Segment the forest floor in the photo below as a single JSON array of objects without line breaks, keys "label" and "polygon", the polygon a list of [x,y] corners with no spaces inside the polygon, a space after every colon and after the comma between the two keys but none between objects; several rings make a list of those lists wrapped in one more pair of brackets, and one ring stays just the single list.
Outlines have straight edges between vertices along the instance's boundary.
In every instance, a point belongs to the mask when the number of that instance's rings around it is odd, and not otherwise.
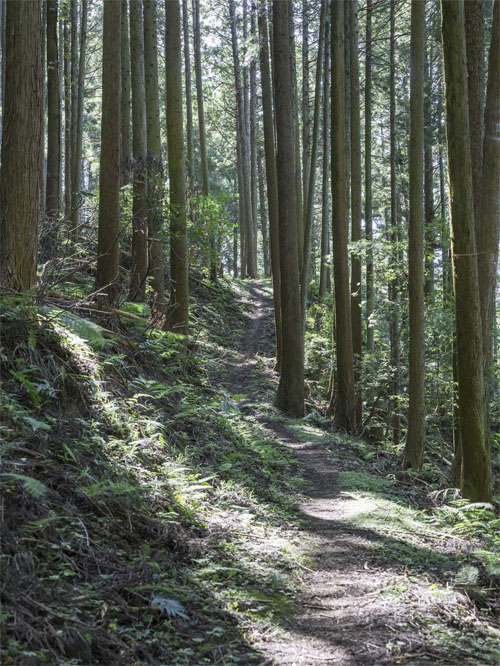
[{"label": "forest floor", "polygon": [[257,419],[269,434],[292,451],[300,474],[308,481],[308,490],[296,508],[300,518],[299,539],[310,561],[302,570],[300,590],[294,600],[295,612],[279,629],[255,640],[260,652],[273,664],[286,666],[396,664],[500,664],[500,624],[490,616],[479,613],[462,585],[453,586],[470,571],[463,565],[464,555],[475,549],[469,541],[439,531],[423,517],[429,502],[425,492],[408,492],[404,482],[389,484],[370,454],[367,461],[346,437],[304,419],[295,422],[274,413],[270,405],[276,388],[276,378],[271,367],[273,352],[273,310],[269,285],[254,282],[249,288],[247,304],[247,326],[237,354],[226,366],[227,385],[231,393],[247,395],[241,402],[243,418]]},{"label": "forest floor", "polygon": [[491,666],[500,664],[500,559],[497,546],[500,523],[495,507],[470,505],[424,475],[400,471],[397,451],[337,432],[309,394],[304,419],[287,419],[272,405],[278,381],[273,366],[273,314],[270,282],[221,281],[216,287],[193,275],[190,344],[152,326],[147,306],[123,303],[131,315],[120,320],[95,312],[84,296],[91,291],[92,279],[84,276],[61,286],[56,296],[0,296],[1,348],[0,432],[2,443],[0,662],[8,666],[120,664],[166,666],[282,666],[424,664]]}]

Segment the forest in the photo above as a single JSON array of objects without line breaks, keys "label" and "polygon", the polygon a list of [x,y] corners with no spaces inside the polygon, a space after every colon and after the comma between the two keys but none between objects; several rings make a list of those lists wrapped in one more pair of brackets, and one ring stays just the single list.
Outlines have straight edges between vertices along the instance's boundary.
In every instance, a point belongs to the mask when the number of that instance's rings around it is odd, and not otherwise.
[{"label": "forest", "polygon": [[500,237],[500,0],[0,0],[0,540],[0,661],[7,666],[119,664],[262,666],[422,664],[494,666],[500,664],[500,289],[497,278]]}]

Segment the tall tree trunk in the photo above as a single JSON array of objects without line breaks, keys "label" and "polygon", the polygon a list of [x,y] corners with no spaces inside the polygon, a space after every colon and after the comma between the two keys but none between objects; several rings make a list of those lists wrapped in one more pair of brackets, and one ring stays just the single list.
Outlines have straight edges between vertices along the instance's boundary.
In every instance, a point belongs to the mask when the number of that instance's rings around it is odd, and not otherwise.
[{"label": "tall tree trunk", "polygon": [[242,69],[243,77],[243,103],[244,119],[242,140],[244,144],[244,151],[242,154],[244,158],[244,164],[242,173],[246,192],[245,198],[247,202],[248,215],[244,229],[245,239],[245,261],[248,277],[256,277],[257,273],[257,260],[255,226],[254,193],[252,178],[252,155],[251,140],[249,66],[246,63],[249,58],[248,39],[248,4],[247,0],[243,0],[243,65]]},{"label": "tall tree trunk", "polygon": [[236,113],[237,126],[236,131],[237,163],[238,199],[239,209],[238,232],[240,240],[240,274],[243,280],[246,276],[246,253],[245,248],[246,244],[245,233],[245,227],[246,205],[244,194],[243,171],[241,138],[238,117],[239,112],[237,108]]},{"label": "tall tree trunk", "polygon": [[349,13],[349,8],[350,0],[344,0],[344,55],[345,87],[345,133],[346,141],[345,145],[346,155],[345,159],[346,169],[346,205],[348,224],[348,230],[350,223],[350,188],[351,184],[350,167],[350,141],[351,131],[350,127],[351,123],[350,114],[350,40]]},{"label": "tall tree trunk", "polygon": [[[251,236],[252,240],[250,248],[250,263],[256,276],[258,272],[257,257],[257,194],[258,180],[257,157],[257,109],[256,60],[252,47],[252,56],[249,69],[249,79],[250,83],[249,96],[250,101],[249,106],[249,118],[250,122],[249,131],[250,153],[250,183],[252,216],[252,232]],[[252,2],[250,14],[250,32],[252,43],[256,43],[257,39],[256,30],[256,7]]]},{"label": "tall tree trunk", "polygon": [[121,5],[121,69],[120,73],[121,79],[121,185],[127,185],[130,181],[130,175],[132,162],[131,139],[131,74],[129,29],[128,10],[128,4],[129,0],[122,0]]},{"label": "tall tree trunk", "polygon": [[67,215],[70,231],[72,230],[73,210],[73,191],[77,187],[74,183],[73,178],[76,149],[78,106],[78,7],[77,0],[70,0],[70,30],[71,34],[70,45],[70,73],[71,81],[70,85],[71,93],[71,121],[70,125],[71,147],[71,168],[70,181],[68,182],[70,202]]},{"label": "tall tree trunk", "polygon": [[186,144],[187,166],[187,179],[188,197],[191,197],[194,186],[194,166],[193,133],[193,126],[191,70],[189,34],[189,22],[187,0],[182,0],[183,35],[184,55],[185,98],[186,106]]},{"label": "tall tree trunk", "polygon": [[322,162],[322,183],[321,244],[319,296],[322,300],[329,289],[328,283],[329,263],[327,259],[329,252],[329,163],[330,140],[329,105],[330,50],[330,17],[329,4],[327,3],[325,18],[325,37],[324,58],[323,91],[323,127],[322,150],[323,161]]},{"label": "tall tree trunk", "polygon": [[[60,14],[58,25],[58,52],[59,74],[59,167],[58,178],[59,186],[58,190],[59,208],[59,217],[64,213],[64,202],[63,175],[64,171],[63,158],[64,134],[64,85],[64,63],[65,51],[64,38],[65,18]],[[1,123],[0,125],[0,137],[1,135]]]},{"label": "tall tree trunk", "polygon": [[308,0],[303,0],[302,3],[302,165],[302,172],[303,182],[302,186],[304,201],[307,207],[310,167],[311,139],[311,122],[309,90],[309,31]]},{"label": "tall tree trunk", "polygon": [[308,179],[307,196],[305,212],[304,241],[301,280],[301,310],[302,324],[305,331],[306,312],[307,306],[307,290],[309,278],[310,256],[313,221],[314,197],[315,192],[316,170],[321,102],[321,91],[324,35],[325,15],[326,9],[325,2],[321,2],[321,9],[315,87],[314,110],[312,137],[312,144],[309,151],[310,162],[308,170],[309,175]]},{"label": "tall tree trunk", "polygon": [[299,125],[299,113],[298,94],[295,49],[295,37],[293,17],[293,3],[292,9],[289,13],[291,49],[293,55],[292,62],[292,101],[294,116],[294,124],[295,132],[294,136],[295,148],[295,180],[297,229],[298,249],[299,273],[302,274],[303,267],[304,245],[304,198],[301,161],[301,145]]},{"label": "tall tree trunk", "polygon": [[[233,277],[238,279],[238,218],[236,218],[233,224]],[[237,190],[238,184],[236,179],[233,190],[235,193]],[[238,163],[237,169],[239,165]]]},{"label": "tall tree trunk", "polygon": [[483,147],[485,75],[484,68],[484,0],[464,0],[465,24],[466,54],[468,81],[469,133],[470,137],[474,210],[476,238],[479,238],[481,223],[481,203]]},{"label": "tall tree trunk", "polygon": [[[209,196],[209,179],[208,164],[206,146],[206,135],[202,76],[201,49],[201,33],[199,0],[193,0],[193,25],[194,53],[196,88],[198,117],[199,136],[200,144],[200,154],[202,177],[202,193],[203,197]],[[217,282],[217,266],[218,262],[217,257],[215,233],[211,226],[211,221],[206,218],[205,223],[209,229],[209,266],[210,278],[212,282]]]},{"label": "tall tree trunk", "polygon": [[271,268],[269,252],[269,240],[267,220],[265,200],[264,173],[261,149],[258,152],[258,172],[259,194],[260,211],[263,254],[264,266],[264,273],[266,277],[271,277]]},{"label": "tall tree trunk", "polygon": [[366,13],[366,43],[365,66],[365,169],[365,236],[367,244],[366,255],[366,347],[368,352],[372,352],[374,348],[374,329],[371,320],[374,309],[374,279],[373,246],[372,201],[372,162],[371,158],[372,144],[372,131],[371,127],[372,121],[372,30],[372,0],[367,0]]},{"label": "tall tree trunk", "polygon": [[424,248],[425,264],[424,294],[427,301],[432,302],[434,291],[434,260],[435,250],[433,173],[433,129],[432,106],[432,67],[433,53],[431,41],[430,49],[426,48],[425,55],[424,108],[424,214],[425,244]]},{"label": "tall tree trunk", "polygon": [[43,61],[42,18],[42,3],[38,0],[33,2],[8,2],[6,15],[4,63],[5,69],[0,179],[0,283],[3,287],[19,291],[26,291],[35,285],[36,279],[38,228],[43,149],[42,138]]},{"label": "tall tree trunk", "polygon": [[[391,274],[387,281],[387,289],[389,305],[389,319],[388,323],[389,331],[390,354],[389,361],[390,371],[389,394],[387,403],[388,417],[387,432],[391,431],[393,442],[399,445],[399,411],[397,411],[396,392],[399,381],[399,346],[395,344],[394,325],[394,303],[393,298],[395,275],[397,268],[397,255],[393,247],[391,225],[393,208],[396,204],[396,196],[393,197],[393,181],[392,174],[395,169],[395,160],[390,154],[390,208],[384,200],[383,214],[384,224],[384,234],[386,243],[390,245],[388,252],[388,263]],[[380,133],[381,155],[386,156],[384,129],[383,122],[380,122]],[[387,179],[384,169],[381,175],[381,187],[384,192],[387,186]],[[393,108],[390,104],[390,125],[392,128]],[[391,101],[394,87],[390,86],[390,93]],[[395,189],[395,177],[394,179],[394,191]]]},{"label": "tall tree trunk", "polygon": [[424,115],[423,92],[425,32],[425,3],[420,0],[412,0],[411,11],[411,79],[410,102],[410,152],[409,156],[410,168],[410,209],[409,232],[409,327],[410,345],[409,368],[409,414],[408,429],[404,455],[405,465],[417,469],[422,467],[425,438],[425,409],[424,306],[424,244],[423,221],[424,217],[423,186],[424,166],[423,162],[424,144]]},{"label": "tall tree trunk", "polygon": [[242,200],[242,208],[244,215],[241,221],[242,232],[241,255],[241,277],[256,277],[252,266],[247,266],[248,254],[247,246],[250,239],[252,220],[250,188],[250,176],[246,121],[244,93],[238,48],[234,0],[228,0],[229,8],[234,69],[237,109],[237,134],[240,147],[241,177],[241,185],[240,196]]},{"label": "tall tree trunk", "polygon": [[266,0],[261,0],[258,17],[260,48],[260,61],[262,96],[262,103],[267,189],[270,231],[271,267],[272,271],[275,323],[277,370],[280,371],[282,358],[281,345],[282,338],[281,315],[281,291],[280,266],[278,189],[277,180],[273,115],[271,78],[269,64],[269,55],[267,17],[267,9]]},{"label": "tall tree trunk", "polygon": [[170,187],[170,244],[171,254],[170,258],[171,278],[171,308],[169,323],[171,330],[182,335],[188,335],[189,301],[189,289],[187,239],[187,224],[184,169],[184,156],[182,76],[181,25],[179,0],[165,0],[166,33],[165,38],[166,96],[167,120],[168,164]]},{"label": "tall tree trunk", "polygon": [[478,255],[478,268],[481,279],[479,284],[482,321],[483,345],[483,362],[485,389],[485,403],[488,407],[492,379],[493,341],[493,329],[495,313],[495,297],[498,262],[499,230],[500,224],[500,0],[494,0],[491,38],[485,111],[482,184],[481,207],[481,223],[477,245]]},{"label": "tall tree trunk", "polygon": [[69,20],[67,17],[64,22],[64,205],[65,221],[69,229],[70,226],[71,210],[71,176],[72,148],[71,137],[72,127],[71,104],[72,92],[71,69],[71,54],[70,25]]},{"label": "tall tree trunk", "polygon": [[85,68],[86,52],[88,0],[82,0],[81,10],[80,33],[80,42],[79,65],[77,97],[75,140],[75,144],[72,165],[72,188],[71,211],[71,230],[73,243],[78,242],[78,229],[80,221],[81,189],[81,174],[83,131],[83,107],[85,91]]},{"label": "tall tree trunk", "polygon": [[121,92],[120,88],[121,76],[121,44],[120,35],[122,23],[121,3],[111,0],[105,0],[103,18],[102,92],[101,143],[100,169],[98,244],[98,252],[95,290],[105,294],[108,305],[115,306],[119,296],[119,246],[120,224],[120,153],[121,131],[120,119]]},{"label": "tall tree trunk", "polygon": [[[45,209],[47,217],[57,219],[60,212],[60,203],[59,199],[60,187],[59,181],[60,173],[61,147],[61,117],[60,94],[60,70],[58,40],[58,0],[47,0],[46,6],[47,18],[47,115],[48,119],[47,140],[47,153],[46,196]],[[55,250],[54,244],[56,236],[54,228],[50,234],[50,254]]]},{"label": "tall tree trunk", "polygon": [[[46,166],[45,143],[45,125],[47,101],[47,89],[45,85],[43,85],[42,105],[41,108],[43,130],[44,137],[42,140],[42,169],[39,174],[40,178],[40,191],[39,210],[40,212],[44,210],[46,198],[45,192],[46,180]],[[47,37],[46,32],[46,20],[44,20],[46,15],[46,0],[42,0],[42,71],[46,73],[46,41]]]},{"label": "tall tree trunk", "polygon": [[[3,110],[5,95],[5,64],[6,34],[6,14],[7,4],[6,0],[0,0],[0,53],[1,57],[0,74],[0,103]],[[1,142],[3,119],[3,115],[0,115],[0,144]]]},{"label": "tall tree trunk", "polygon": [[[439,178],[440,200],[440,216],[442,221],[441,230],[441,242],[440,240],[442,259],[442,275],[443,305],[451,303],[452,297],[451,260],[449,245],[449,228],[445,226],[446,214],[446,195],[444,165],[444,152],[445,134],[444,125],[440,124],[439,129],[439,152],[438,156],[439,162]],[[441,102],[439,108],[439,114],[442,118]]]},{"label": "tall tree trunk", "polygon": [[[351,238],[353,243],[358,243],[361,239],[361,134],[358,44],[358,5],[357,0],[352,0],[348,3],[349,9],[350,37],[350,81],[351,92],[350,96],[351,136],[350,144],[351,166]],[[356,422],[360,425],[362,421],[362,401],[361,378],[362,344],[361,271],[361,255],[355,251],[351,256],[351,313],[353,348],[355,368],[356,404]]]},{"label": "tall tree trunk", "polygon": [[485,420],[482,339],[482,333],[475,234],[473,192],[469,130],[466,56],[464,25],[464,0],[442,0],[442,37],[445,75],[445,92],[447,131],[448,175],[449,179],[453,268],[456,315],[459,402],[463,463],[463,496],[474,501],[490,501],[492,490],[491,464],[487,428]]},{"label": "tall tree trunk", "polygon": [[152,286],[155,293],[154,300],[154,309],[161,314],[166,312],[163,249],[164,242],[162,205],[163,199],[163,168],[161,150],[160,113],[158,77],[157,31],[156,0],[144,0],[144,48],[145,70],[146,118],[147,142],[148,220],[149,252],[149,270],[152,280]]},{"label": "tall tree trunk", "polygon": [[[442,269],[443,277],[443,307],[449,309],[453,307],[453,290],[450,228],[446,229],[444,222],[446,218],[446,195],[444,165],[444,145],[446,141],[445,114],[443,106],[444,96],[444,81],[439,92],[439,109],[438,114],[440,119],[439,132],[439,141],[440,145],[439,158],[440,184],[440,201],[441,217],[443,221],[443,228],[441,240],[443,263]],[[452,372],[451,402],[452,426],[452,436],[454,456],[450,474],[450,480],[454,487],[460,488],[463,484],[462,471],[462,451],[458,391],[458,369],[457,346],[456,327],[454,321],[450,344]]]},{"label": "tall tree trunk", "polygon": [[392,275],[389,282],[389,299],[391,307],[389,326],[390,346],[391,382],[390,388],[391,396],[391,423],[394,443],[399,445],[400,435],[400,420],[398,396],[400,391],[400,326],[399,303],[399,282],[397,276],[399,268],[397,243],[399,222],[398,220],[396,158],[396,103],[395,80],[395,3],[391,1],[390,8],[390,183],[391,209],[390,216],[391,222],[389,236],[391,247],[391,259]]},{"label": "tall tree trunk", "polygon": [[346,184],[345,90],[344,49],[344,0],[332,0],[332,27],[331,32],[332,66],[331,129],[332,145],[332,236],[334,260],[334,270],[337,373],[337,391],[335,409],[335,424],[349,432],[356,431],[356,403],[354,379],[354,363],[353,354],[348,265],[348,226]]},{"label": "tall tree trunk", "polygon": [[276,155],[279,213],[280,260],[282,327],[282,364],[276,404],[279,408],[295,417],[302,417],[304,412],[304,361],[303,340],[300,307],[298,253],[297,241],[295,140],[296,134],[293,94],[294,85],[292,40],[290,15],[291,5],[280,0],[273,0],[273,51],[275,82],[275,104],[277,139],[277,151]]},{"label": "tall tree trunk", "polygon": [[132,259],[129,297],[131,301],[145,302],[146,280],[148,269],[148,221],[147,198],[147,135],[145,85],[144,54],[143,0],[130,0],[130,35],[131,57],[132,117],[133,137],[133,184]]}]

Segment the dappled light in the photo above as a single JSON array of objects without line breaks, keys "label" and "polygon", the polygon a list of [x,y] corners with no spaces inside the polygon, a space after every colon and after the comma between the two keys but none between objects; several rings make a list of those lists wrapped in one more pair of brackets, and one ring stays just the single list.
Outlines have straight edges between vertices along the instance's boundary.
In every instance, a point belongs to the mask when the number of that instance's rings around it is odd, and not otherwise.
[{"label": "dappled light", "polygon": [[500,666],[500,300],[498,264],[500,233],[500,0],[0,0],[0,662],[6,666],[386,666]]}]

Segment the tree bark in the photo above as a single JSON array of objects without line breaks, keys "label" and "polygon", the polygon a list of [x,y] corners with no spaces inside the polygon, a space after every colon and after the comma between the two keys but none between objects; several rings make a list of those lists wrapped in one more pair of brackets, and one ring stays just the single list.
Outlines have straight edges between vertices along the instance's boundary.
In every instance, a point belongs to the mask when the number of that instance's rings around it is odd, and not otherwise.
[{"label": "tree bark", "polygon": [[121,100],[120,80],[121,70],[121,44],[120,35],[122,23],[122,10],[121,3],[111,0],[105,0],[103,16],[102,96],[101,137],[99,210],[98,237],[98,253],[95,290],[105,294],[109,306],[116,306],[119,295],[119,246],[120,224],[120,179],[121,175],[120,160],[121,125],[119,121]]},{"label": "tree bark", "polygon": [[169,319],[170,328],[173,332],[188,336],[189,304],[189,288],[187,242],[187,223],[184,166],[184,148],[182,98],[182,62],[180,5],[179,0],[165,0],[166,31],[165,40],[166,94],[167,121],[168,165],[170,188],[170,244],[171,254],[170,258],[171,276],[171,309]]},{"label": "tree bark", "polygon": [[329,107],[330,50],[330,10],[328,2],[327,4],[325,18],[325,36],[323,78],[323,112],[322,165],[322,197],[320,267],[319,298],[323,299],[329,289],[328,281],[329,271],[329,264],[328,260],[329,248],[329,164],[330,138]]},{"label": "tree bark", "polygon": [[242,155],[244,160],[242,173],[246,191],[248,214],[245,226],[245,242],[244,246],[246,271],[249,277],[253,278],[257,276],[257,261],[255,225],[256,219],[254,205],[255,191],[253,185],[257,182],[252,180],[252,153],[251,140],[249,67],[246,63],[249,58],[248,37],[248,0],[243,0],[243,42],[242,51],[243,55],[242,78],[243,112],[244,116],[242,141],[244,145],[244,151]]},{"label": "tree bark", "polygon": [[[335,424],[348,432],[354,432],[356,428],[356,402],[354,380],[354,362],[353,355],[348,266],[348,232],[346,166],[345,103],[344,36],[344,0],[332,0],[332,20],[331,33],[332,65],[331,118],[332,156],[332,236],[334,260],[335,315],[337,351],[336,349],[337,385],[335,411]],[[335,406],[331,402],[330,410]]]},{"label": "tree bark", "polygon": [[164,238],[162,209],[163,205],[163,168],[161,152],[160,112],[158,76],[157,31],[156,0],[144,0],[144,48],[145,70],[146,118],[147,145],[148,217],[149,257],[149,272],[152,278],[151,283],[155,293],[153,309],[162,315],[166,312],[164,267],[163,254],[163,242]]},{"label": "tree bark", "polygon": [[424,213],[425,245],[424,249],[425,263],[424,294],[427,301],[432,304],[434,292],[434,269],[435,247],[434,214],[433,169],[433,128],[432,105],[432,67],[433,53],[432,44],[425,51],[424,110]]},{"label": "tree bark", "polygon": [[271,268],[269,252],[269,238],[267,220],[265,198],[264,175],[264,171],[262,161],[262,154],[260,150],[258,152],[258,172],[259,194],[261,225],[262,242],[264,266],[264,273],[266,277],[271,277]]},{"label": "tree bark", "polygon": [[145,302],[146,280],[148,269],[148,227],[147,192],[147,140],[144,51],[143,0],[129,0],[130,4],[131,85],[132,93],[133,164],[132,251],[132,259],[129,297],[131,301]]},{"label": "tree bark", "polygon": [[189,22],[187,0],[182,0],[183,35],[184,55],[185,98],[186,106],[186,144],[187,166],[187,177],[188,197],[191,197],[194,186],[194,174],[193,125],[191,71],[189,34]]},{"label": "tree bark", "polygon": [[295,417],[302,417],[304,412],[304,367],[303,340],[300,307],[298,254],[297,240],[295,140],[297,129],[295,125],[293,64],[294,54],[292,48],[291,22],[290,18],[291,4],[278,0],[273,0],[273,51],[275,82],[275,104],[277,139],[277,151],[276,155],[279,219],[282,331],[282,364],[276,404],[279,408]]},{"label": "tree bark", "polygon": [[374,279],[373,246],[372,201],[372,132],[371,128],[372,120],[372,40],[372,0],[367,0],[366,13],[366,43],[365,66],[365,185],[365,236],[367,244],[366,257],[366,347],[368,352],[374,351],[374,329],[371,320],[374,309]]},{"label": "tree bark", "polygon": [[411,62],[410,107],[410,174],[409,178],[410,192],[409,247],[408,253],[409,265],[409,334],[410,338],[409,357],[409,400],[408,429],[405,447],[404,464],[417,470],[422,467],[425,438],[425,393],[424,322],[424,216],[423,187],[424,165],[423,161],[424,147],[424,113],[423,90],[425,32],[425,3],[420,0],[412,0],[411,11]]},{"label": "tree bark", "polygon": [[71,112],[70,134],[71,140],[71,168],[70,181],[68,182],[69,190],[69,206],[67,215],[70,231],[71,233],[72,224],[73,189],[76,187],[73,181],[74,166],[76,149],[77,123],[78,111],[78,9],[77,0],[70,0],[70,30],[71,34],[70,45],[70,68]]},{"label": "tree bark", "polygon": [[130,181],[132,160],[131,141],[131,86],[130,53],[129,27],[128,12],[128,0],[122,0],[121,5],[121,73],[121,171],[121,184],[126,186]]},{"label": "tree bark", "polygon": [[[5,95],[5,59],[6,37],[6,14],[7,4],[6,0],[0,0],[0,51],[2,55],[0,70],[0,103],[3,109]],[[0,114],[0,140],[2,135],[3,118]]]},{"label": "tree bark", "polygon": [[463,461],[463,496],[474,501],[490,501],[492,490],[491,464],[484,405],[482,334],[474,218],[473,190],[470,153],[465,35],[464,30],[464,0],[442,0],[442,36],[445,78],[445,93],[447,132],[448,174],[449,179],[453,268],[456,315],[459,403]]},{"label": "tree bark", "polygon": [[322,1],[321,8],[317,60],[315,88],[314,109],[312,137],[312,144],[309,151],[310,164],[308,168],[307,195],[305,214],[304,239],[301,279],[301,314],[303,328],[305,332],[305,327],[307,303],[307,291],[309,278],[312,231],[317,157],[321,100],[321,91],[324,35],[326,5]]},{"label": "tree bark", "polygon": [[[59,205],[59,214],[60,218],[64,211],[64,192],[63,185],[64,181],[63,176],[64,171],[63,162],[64,130],[64,88],[65,84],[64,79],[64,62],[65,56],[64,31],[66,22],[64,17],[60,15],[58,23],[58,52],[59,74],[59,171],[58,175],[59,189],[58,193]],[[1,123],[0,125],[0,138],[1,136]]]},{"label": "tree bark", "polygon": [[231,30],[231,37],[233,56],[237,110],[237,134],[240,147],[241,177],[241,185],[240,196],[242,200],[242,208],[244,215],[241,224],[242,234],[241,241],[241,278],[255,277],[254,267],[248,264],[249,251],[247,247],[251,240],[252,212],[251,207],[249,158],[246,125],[246,117],[244,99],[244,93],[238,48],[234,0],[228,0],[229,7]]},{"label": "tree bark", "polygon": [[351,121],[350,116],[350,40],[349,13],[349,8],[350,0],[344,0],[344,60],[345,100],[345,132],[346,142],[345,146],[346,154],[345,160],[346,168],[346,205],[348,224],[348,230],[350,225],[350,188],[351,184],[350,167],[350,125]]},{"label": "tree bark", "polygon": [[[47,152],[46,195],[45,210],[48,218],[57,219],[60,212],[60,202],[59,198],[60,188],[61,134],[60,78],[60,71],[58,40],[58,0],[47,0],[46,6],[47,22],[47,115],[48,119],[47,136]],[[54,252],[55,233],[50,233],[51,243],[50,253]]]},{"label": "tree bark", "polygon": [[[250,63],[249,72],[250,89],[249,90],[249,118],[250,122],[249,129],[250,155],[250,182],[252,217],[252,228],[249,263],[253,268],[254,274],[258,275],[257,250],[257,196],[258,180],[257,157],[257,98],[256,91],[257,87],[256,82],[256,60],[252,47],[252,55]],[[250,32],[252,44],[257,41],[255,16],[256,10],[254,3],[252,1],[250,12]]]},{"label": "tree bark", "polygon": [[304,243],[304,198],[301,161],[301,143],[299,125],[299,109],[298,96],[297,77],[295,53],[295,44],[293,14],[293,3],[292,8],[289,13],[291,49],[293,55],[292,62],[292,102],[294,118],[295,166],[295,175],[296,209],[298,250],[299,274],[301,274],[303,269]]},{"label": "tree bark", "polygon": [[71,127],[71,100],[72,92],[71,69],[71,60],[70,25],[67,17],[64,22],[64,206],[65,222],[69,228],[70,224],[71,210],[71,164],[72,158]]},{"label": "tree bark", "polygon": [[478,254],[478,269],[481,279],[479,283],[483,340],[483,364],[485,388],[485,405],[488,406],[492,381],[493,339],[493,329],[495,313],[495,297],[498,263],[498,257],[500,217],[500,0],[494,0],[491,39],[489,54],[488,76],[485,111],[482,185],[480,227],[477,246]]},{"label": "tree bark", "polygon": [[475,226],[476,238],[480,235],[481,220],[480,215],[481,211],[482,167],[483,155],[484,103],[485,75],[484,69],[484,0],[464,0],[465,24],[466,54],[468,81],[469,129],[470,138]]},{"label": "tree bark", "polygon": [[236,132],[237,164],[238,202],[239,219],[238,220],[238,232],[240,240],[240,275],[243,280],[246,276],[246,256],[245,247],[246,243],[245,238],[245,215],[246,215],[244,194],[243,173],[241,139],[238,117],[238,108],[236,114],[237,125]]},{"label": "tree bark", "polygon": [[399,252],[397,247],[399,227],[397,197],[398,199],[396,164],[396,102],[395,77],[395,3],[391,1],[390,8],[390,141],[390,195],[391,199],[390,218],[391,222],[389,236],[391,247],[391,261],[392,275],[389,281],[389,299],[391,307],[389,326],[391,378],[390,388],[391,396],[391,424],[394,444],[399,444],[400,436],[400,418],[398,398],[400,390],[400,325],[399,302],[399,282],[398,278],[399,264],[398,258]]},{"label": "tree bark", "polygon": [[79,68],[76,101],[76,116],[73,120],[76,122],[75,135],[75,143],[72,164],[72,187],[71,210],[71,232],[73,244],[77,242],[79,233],[78,229],[80,220],[81,194],[80,196],[81,184],[82,144],[83,140],[83,107],[85,91],[85,73],[88,0],[82,0],[82,7],[80,27],[80,41]]},{"label": "tree bark", "polygon": [[309,29],[308,0],[303,0],[302,3],[302,164],[303,162],[302,173],[303,182],[302,186],[304,201],[307,205],[310,170],[311,136],[311,119],[309,89]]},{"label": "tree bark", "polygon": [[[199,0],[193,0],[193,31],[195,72],[198,118],[199,137],[200,145],[200,155],[202,178],[202,194],[204,198],[210,194],[208,165],[206,145],[206,133],[203,92],[202,75],[201,50],[201,33]],[[206,219],[205,223],[209,231],[208,237],[209,247],[209,271],[211,282],[217,282],[217,267],[218,261],[217,257],[215,233],[210,220]]]},{"label": "tree bark", "polygon": [[38,225],[43,151],[42,124],[43,75],[42,4],[39,0],[31,2],[7,2],[5,34],[4,69],[5,74],[0,179],[0,284],[5,288],[25,292],[36,284]]},{"label": "tree bark", "polygon": [[266,0],[261,0],[260,9],[258,17],[259,33],[259,44],[262,96],[262,104],[267,190],[270,230],[271,265],[273,283],[273,293],[274,303],[277,369],[280,370],[282,354],[281,349],[282,332],[281,319],[281,292],[280,267],[278,190],[277,181],[274,128],[273,118],[271,77],[270,73]]},{"label": "tree bark", "polygon": [[[353,244],[358,243],[361,239],[361,135],[358,44],[358,5],[357,0],[350,0],[349,5],[350,41],[350,74],[351,92],[350,97],[351,135],[350,139],[351,173],[351,237]],[[361,378],[362,347],[361,272],[361,255],[356,251],[351,254],[351,315],[354,361],[354,375],[356,391],[356,424],[362,424],[362,401]]]}]

